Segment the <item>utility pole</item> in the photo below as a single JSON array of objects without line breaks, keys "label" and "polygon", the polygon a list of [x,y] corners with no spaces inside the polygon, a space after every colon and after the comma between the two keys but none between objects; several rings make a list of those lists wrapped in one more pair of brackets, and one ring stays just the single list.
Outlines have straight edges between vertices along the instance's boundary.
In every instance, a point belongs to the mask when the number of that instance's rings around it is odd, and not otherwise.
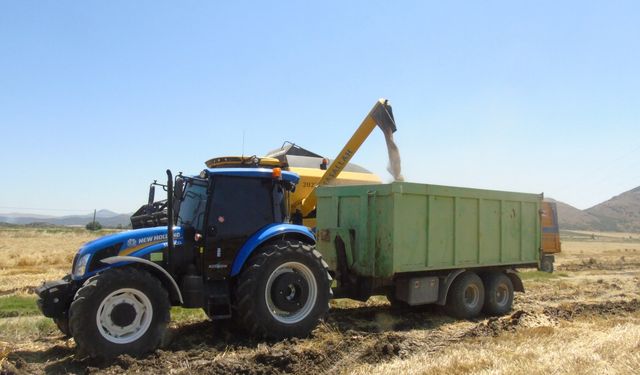
[{"label": "utility pole", "polygon": [[94,209],[94,210],[92,225],[94,229],[96,226],[96,209]]}]

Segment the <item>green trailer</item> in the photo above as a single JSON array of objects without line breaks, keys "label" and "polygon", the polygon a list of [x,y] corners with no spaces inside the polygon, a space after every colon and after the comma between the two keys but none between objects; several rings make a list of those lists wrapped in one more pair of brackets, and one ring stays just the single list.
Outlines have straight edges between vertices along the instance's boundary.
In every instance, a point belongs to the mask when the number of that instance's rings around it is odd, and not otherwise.
[{"label": "green trailer", "polygon": [[401,182],[391,184],[319,187],[317,191],[317,248],[327,263],[336,281],[334,291],[335,296],[365,300],[374,294],[385,294],[394,305],[420,305],[432,303],[444,305],[451,314],[458,317],[472,317],[483,311],[492,314],[501,314],[510,310],[514,291],[525,291],[515,268],[538,267],[541,256],[541,216],[544,212],[542,195]]}]

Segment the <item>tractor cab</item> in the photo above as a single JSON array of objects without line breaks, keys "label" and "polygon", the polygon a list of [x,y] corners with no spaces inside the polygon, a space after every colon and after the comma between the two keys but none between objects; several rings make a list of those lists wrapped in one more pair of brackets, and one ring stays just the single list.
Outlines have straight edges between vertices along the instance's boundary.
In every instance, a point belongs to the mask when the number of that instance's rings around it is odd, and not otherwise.
[{"label": "tractor cab", "polygon": [[189,265],[194,263],[198,274],[203,275],[208,280],[223,280],[228,277],[239,250],[256,233],[272,226],[289,222],[288,198],[299,178],[296,174],[275,168],[209,168],[202,171],[200,175],[192,177],[177,176],[174,190],[175,208],[174,216],[176,225],[181,228],[186,252],[193,252],[193,259],[182,259],[180,249],[174,250],[171,255],[177,273],[186,272]]}]

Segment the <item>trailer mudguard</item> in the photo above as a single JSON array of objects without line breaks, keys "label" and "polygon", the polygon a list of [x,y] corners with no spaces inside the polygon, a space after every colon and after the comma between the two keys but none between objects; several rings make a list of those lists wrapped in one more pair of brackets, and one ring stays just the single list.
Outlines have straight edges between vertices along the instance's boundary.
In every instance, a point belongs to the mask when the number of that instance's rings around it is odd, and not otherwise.
[{"label": "trailer mudguard", "polygon": [[266,226],[255,233],[249,238],[241,248],[236,256],[232,265],[231,273],[231,277],[238,275],[242,269],[245,263],[249,258],[255,249],[259,247],[265,242],[278,236],[287,237],[295,237],[310,241],[310,243],[315,243],[315,235],[306,226],[280,223],[274,223]]},{"label": "trailer mudguard", "polygon": [[170,289],[169,292],[171,297],[177,299],[182,304],[184,303],[182,295],[177,283],[171,275],[164,269],[160,266],[148,260],[131,256],[115,256],[100,260],[102,262],[114,266],[130,264],[131,263],[138,263],[144,265],[150,271],[159,278],[164,285]]}]

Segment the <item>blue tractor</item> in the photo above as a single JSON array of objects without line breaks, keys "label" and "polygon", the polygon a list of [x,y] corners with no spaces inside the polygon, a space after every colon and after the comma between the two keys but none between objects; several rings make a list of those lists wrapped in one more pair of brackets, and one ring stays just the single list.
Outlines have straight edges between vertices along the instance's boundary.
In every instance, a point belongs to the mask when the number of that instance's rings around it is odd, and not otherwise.
[{"label": "blue tractor", "polygon": [[331,279],[326,264],[315,247],[315,236],[306,226],[290,224],[288,198],[300,179],[297,174],[274,168],[218,168],[204,170],[197,176],[174,176],[167,170],[167,226],[151,227],[122,232],[99,238],[82,246],[74,258],[71,274],[60,280],[47,282],[37,289],[39,307],[45,316],[53,318],[62,332],[75,338],[79,352],[93,357],[108,358],[124,353],[138,355],[151,351],[159,346],[170,318],[170,306],[202,308],[211,319],[235,319],[254,336],[275,339],[306,336],[326,314],[331,293]]}]

